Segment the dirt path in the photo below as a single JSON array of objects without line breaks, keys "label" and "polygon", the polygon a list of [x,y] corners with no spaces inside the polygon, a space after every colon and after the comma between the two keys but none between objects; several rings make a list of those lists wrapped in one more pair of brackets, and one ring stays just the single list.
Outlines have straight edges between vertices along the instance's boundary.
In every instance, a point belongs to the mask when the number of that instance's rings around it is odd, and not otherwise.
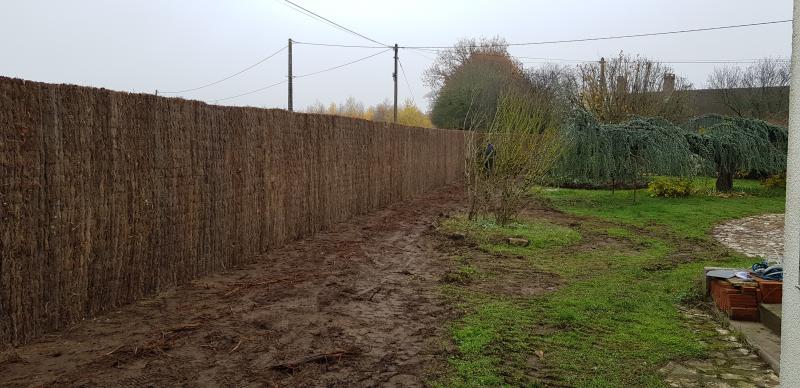
[{"label": "dirt path", "polygon": [[447,260],[435,260],[441,241],[430,228],[440,214],[463,209],[462,190],[449,187],[433,194],[352,220],[331,230],[268,253],[255,264],[198,281],[123,308],[22,347],[0,353],[0,386],[80,385],[85,386],[271,386],[418,386],[443,366],[442,324],[453,312],[438,296],[436,288]]}]

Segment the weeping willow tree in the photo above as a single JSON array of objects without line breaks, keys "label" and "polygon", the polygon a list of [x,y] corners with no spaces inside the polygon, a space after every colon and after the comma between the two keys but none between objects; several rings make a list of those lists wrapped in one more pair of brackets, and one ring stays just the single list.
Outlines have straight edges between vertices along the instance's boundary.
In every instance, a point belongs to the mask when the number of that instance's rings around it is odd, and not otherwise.
[{"label": "weeping willow tree", "polygon": [[696,173],[698,164],[697,157],[692,151],[683,130],[662,119],[651,119],[637,118],[617,124],[604,124],[597,121],[591,114],[584,111],[578,111],[564,130],[568,147],[553,170],[555,179],[561,183],[586,184],[600,186],[637,186],[643,184],[645,175],[659,175],[688,176]]},{"label": "weeping willow tree", "polygon": [[776,173],[785,171],[788,142],[788,129],[756,119],[708,115],[696,118],[686,123],[683,127],[688,131],[685,136],[693,152],[702,157],[716,173],[716,190],[729,193],[733,188],[733,181],[737,171],[746,170],[767,173]]}]

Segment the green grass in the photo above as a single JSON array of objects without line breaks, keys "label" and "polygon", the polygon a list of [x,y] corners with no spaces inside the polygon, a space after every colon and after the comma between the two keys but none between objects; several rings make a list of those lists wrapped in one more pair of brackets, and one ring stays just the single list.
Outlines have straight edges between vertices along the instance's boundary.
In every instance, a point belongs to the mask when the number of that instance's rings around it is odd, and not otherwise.
[{"label": "green grass", "polygon": [[[784,207],[783,191],[762,189],[758,181],[746,180],[735,180],[734,193],[729,199],[711,195],[697,195],[681,198],[650,198],[645,190],[638,190],[635,203],[633,199],[633,190],[619,190],[613,193],[608,190],[547,189],[542,193],[558,208],[573,214],[592,216],[631,225],[644,226],[651,224],[668,227],[675,233],[682,237],[707,239],[710,228],[722,220],[769,212],[782,212]],[[713,186],[713,180],[697,178],[695,183],[700,189],[710,190]]]},{"label": "green grass", "polygon": [[[567,385],[596,387],[664,386],[657,370],[670,360],[702,357],[709,349],[701,340],[714,332],[694,332],[686,327],[676,306],[697,293],[693,288],[702,268],[709,265],[741,266],[750,264],[752,260],[730,253],[710,240],[708,231],[721,220],[762,213],[783,211],[784,198],[782,193],[761,190],[755,182],[737,181],[737,188],[747,194],[725,198],[701,195],[677,199],[640,197],[633,204],[631,191],[602,191],[550,189],[543,192],[554,207],[582,218],[579,225],[572,227],[551,223],[546,220],[522,220],[503,228],[485,220],[471,223],[461,218],[449,219],[441,228],[446,233],[462,232],[483,251],[496,255],[483,261],[473,259],[469,264],[471,274],[483,272],[486,266],[497,272],[506,259],[524,257],[526,268],[514,267],[513,273],[526,270],[532,275],[546,271],[560,276],[562,284],[557,290],[538,296],[510,295],[492,291],[492,282],[508,282],[501,276],[474,278],[472,284],[449,284],[442,290],[465,314],[451,325],[451,338],[458,350],[450,360],[452,371],[433,383],[438,386],[535,386],[553,380]],[[649,264],[669,262],[670,254],[691,247],[695,260],[652,270]],[[532,241],[529,247],[511,247],[502,240],[506,237],[522,237]]]}]

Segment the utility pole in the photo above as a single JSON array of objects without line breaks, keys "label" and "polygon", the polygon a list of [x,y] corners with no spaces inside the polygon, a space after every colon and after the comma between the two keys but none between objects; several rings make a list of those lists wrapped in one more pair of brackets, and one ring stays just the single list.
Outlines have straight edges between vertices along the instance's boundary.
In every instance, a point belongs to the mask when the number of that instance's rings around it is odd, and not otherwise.
[{"label": "utility pole", "polygon": [[293,112],[293,85],[292,62],[292,40],[291,37],[288,41],[288,102],[287,107],[289,112]]},{"label": "utility pole", "polygon": [[394,85],[394,106],[393,115],[394,123],[397,123],[398,95],[398,44],[394,44],[394,71],[393,75]]}]

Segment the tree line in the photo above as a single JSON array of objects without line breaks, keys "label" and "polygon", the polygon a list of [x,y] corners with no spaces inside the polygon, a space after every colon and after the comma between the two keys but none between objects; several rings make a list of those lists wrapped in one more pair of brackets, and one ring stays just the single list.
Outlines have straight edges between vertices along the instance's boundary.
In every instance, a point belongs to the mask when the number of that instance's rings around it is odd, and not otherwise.
[{"label": "tree line", "polygon": [[[622,53],[612,58],[571,66],[548,65],[526,69],[518,59],[510,55],[502,38],[462,39],[451,49],[440,51],[435,62],[425,74],[425,81],[431,89],[431,121],[436,127],[458,128],[472,131],[468,154],[468,177],[474,208],[483,203],[492,208],[502,223],[510,218],[508,208],[535,184],[546,183],[587,185],[609,187],[642,185],[650,177],[656,175],[687,176],[716,175],[718,191],[732,191],[735,174],[745,171],[767,174],[785,171],[787,129],[762,120],[771,118],[783,108],[765,103],[763,94],[755,94],[739,103],[732,116],[710,115],[696,116],[692,108],[692,84],[668,65],[643,57]],[[709,77],[709,85],[718,85],[718,79],[729,80],[726,86],[766,90],[788,84],[788,62],[776,59],[765,59],[743,69],[721,67]],[[539,149],[544,151],[552,160],[540,157]]]},{"label": "tree line", "polygon": [[[370,106],[366,106],[353,97],[348,97],[344,103],[337,104],[332,102],[327,106],[318,101],[306,109],[307,113],[327,114],[358,118],[382,122],[393,122],[393,104],[387,100],[381,103]],[[398,106],[398,112],[397,123],[404,125],[431,128],[433,125],[427,114],[417,107],[412,100],[408,99],[402,105]]]},{"label": "tree line", "polygon": [[[529,68],[510,54],[505,39],[496,38],[462,39],[451,49],[440,51],[434,63],[425,73],[425,82],[431,89],[431,121],[438,127],[466,129],[486,124],[496,109],[498,97],[505,93],[548,93],[561,113],[577,108],[589,112],[603,123],[621,122],[634,117],[661,117],[675,123],[684,121],[698,114],[713,113],[756,118],[785,125],[788,109],[789,60],[780,58],[765,58],[745,67],[730,65],[715,68],[708,78],[707,85],[711,90],[695,90],[694,85],[668,65],[645,57],[621,52],[616,56],[573,66],[550,64]],[[697,111],[709,107],[708,111]]]}]

